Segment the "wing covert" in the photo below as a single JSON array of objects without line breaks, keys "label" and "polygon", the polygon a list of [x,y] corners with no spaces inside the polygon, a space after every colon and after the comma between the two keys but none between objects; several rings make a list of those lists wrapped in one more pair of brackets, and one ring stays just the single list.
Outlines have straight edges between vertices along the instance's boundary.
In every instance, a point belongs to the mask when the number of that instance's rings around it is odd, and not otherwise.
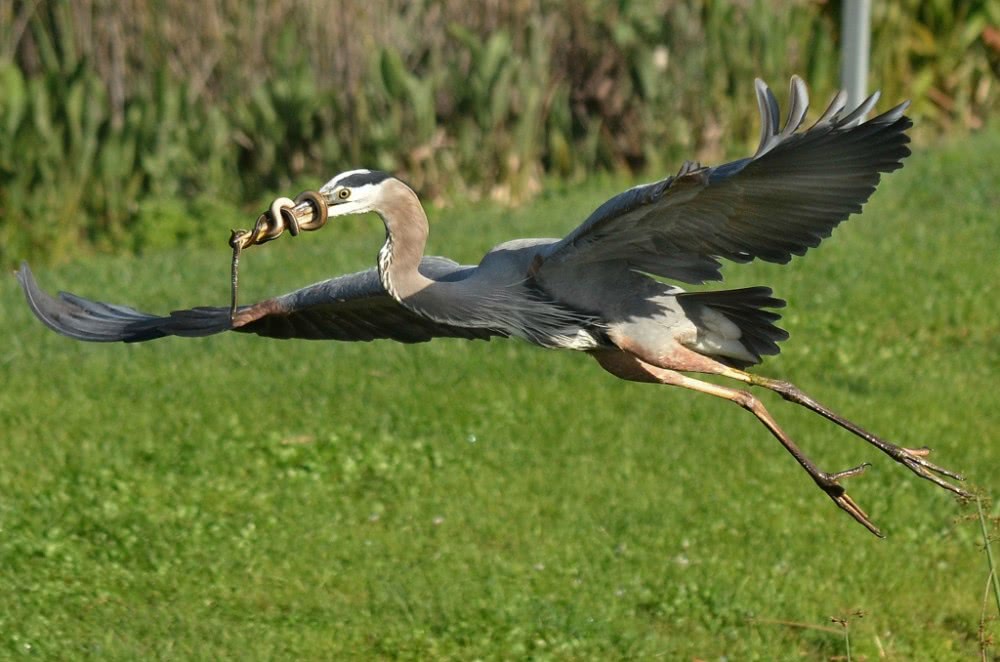
[{"label": "wing covert", "polygon": [[[346,341],[368,341],[385,338],[405,343],[425,342],[437,337],[451,337],[471,339],[486,339],[507,334],[491,329],[455,326],[432,321],[402,306],[387,293],[382,286],[375,268],[320,282],[300,290],[241,309],[235,316],[233,330],[278,338],[328,339]],[[425,257],[420,270],[429,278],[444,279],[452,278],[469,269],[443,258]]]}]

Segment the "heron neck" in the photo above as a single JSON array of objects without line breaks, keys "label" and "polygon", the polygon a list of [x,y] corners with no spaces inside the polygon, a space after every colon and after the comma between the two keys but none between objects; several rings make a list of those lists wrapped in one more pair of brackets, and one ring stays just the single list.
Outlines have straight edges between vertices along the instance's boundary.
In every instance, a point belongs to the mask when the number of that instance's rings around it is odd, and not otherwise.
[{"label": "heron neck", "polygon": [[378,270],[381,282],[386,291],[398,301],[402,301],[429,286],[433,282],[419,272],[428,234],[428,223],[426,215],[415,193],[401,182],[392,182],[400,189],[385,197],[393,201],[377,210],[386,228],[386,240],[378,255]]}]

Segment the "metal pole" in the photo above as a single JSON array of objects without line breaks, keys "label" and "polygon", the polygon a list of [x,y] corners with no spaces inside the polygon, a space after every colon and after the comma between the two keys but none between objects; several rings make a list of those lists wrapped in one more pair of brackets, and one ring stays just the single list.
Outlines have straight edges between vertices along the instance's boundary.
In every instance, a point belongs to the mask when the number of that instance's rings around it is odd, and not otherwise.
[{"label": "metal pole", "polygon": [[843,6],[841,36],[841,85],[848,95],[848,108],[854,108],[864,100],[867,95],[867,76],[869,64],[871,0],[844,0]]}]

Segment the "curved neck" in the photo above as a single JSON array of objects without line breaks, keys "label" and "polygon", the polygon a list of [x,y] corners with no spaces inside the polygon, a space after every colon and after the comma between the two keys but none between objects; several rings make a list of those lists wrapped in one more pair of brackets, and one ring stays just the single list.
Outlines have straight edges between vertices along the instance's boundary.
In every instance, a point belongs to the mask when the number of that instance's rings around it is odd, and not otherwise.
[{"label": "curved neck", "polygon": [[397,180],[389,180],[385,185],[387,189],[381,203],[374,209],[382,219],[386,229],[386,241],[378,255],[378,271],[382,285],[395,300],[401,301],[426,288],[433,282],[420,274],[419,269],[428,236],[428,221],[419,199],[409,187]]}]

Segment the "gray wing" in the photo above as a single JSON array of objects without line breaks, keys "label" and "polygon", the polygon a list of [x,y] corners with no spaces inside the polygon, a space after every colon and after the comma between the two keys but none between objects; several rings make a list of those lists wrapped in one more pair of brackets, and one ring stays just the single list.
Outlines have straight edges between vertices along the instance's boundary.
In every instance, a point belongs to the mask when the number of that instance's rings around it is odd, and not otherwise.
[{"label": "gray wing", "polygon": [[[39,288],[27,264],[23,264],[17,275],[31,309],[42,322],[60,334],[80,340],[100,342],[140,342],[167,336],[200,337],[231,330],[277,338],[328,339],[346,341],[368,341],[385,338],[407,343],[424,342],[436,337],[483,339],[506,334],[491,329],[462,327],[434,322],[406,309],[384,291],[375,268],[324,281],[284,295],[239,308],[234,319],[230,320],[229,309],[222,307],[201,307],[171,312],[168,316],[150,315],[126,306],[97,302],[62,291],[56,299]],[[473,270],[442,258],[426,257],[420,268],[426,276],[441,280],[459,280]]]},{"label": "gray wing", "polygon": [[862,121],[878,100],[877,92],[853,111],[844,115],[846,95],[840,92],[819,120],[810,128],[800,131],[808,106],[808,95],[803,81],[795,76],[791,81],[790,108],[784,127],[779,127],[779,108],[773,93],[760,79],[755,84],[762,120],[761,142],[755,156],[712,168],[686,162],[676,176],[625,191],[604,203],[579,227],[551,248],[540,269],[554,271],[562,264],[582,264],[614,260],[626,261],[637,270],[692,283],[721,279],[719,257],[742,263],[758,258],[782,264],[816,246],[852,213],[859,212],[878,184],[881,174],[898,169],[909,152],[906,131],[913,124],[904,114],[908,101],[869,121]]}]

